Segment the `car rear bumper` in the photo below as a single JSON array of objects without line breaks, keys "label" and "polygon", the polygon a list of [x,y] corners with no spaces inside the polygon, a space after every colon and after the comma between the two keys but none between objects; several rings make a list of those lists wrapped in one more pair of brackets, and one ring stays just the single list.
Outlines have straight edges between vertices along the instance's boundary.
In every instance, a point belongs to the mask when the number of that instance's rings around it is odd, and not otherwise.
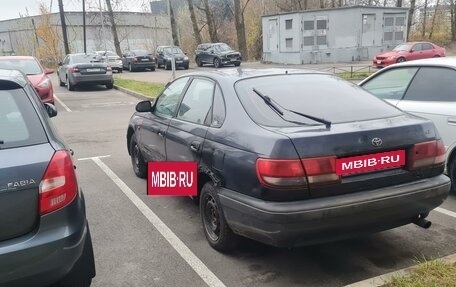
[{"label": "car rear bumper", "polygon": [[93,75],[86,74],[82,74],[78,73],[74,74],[71,75],[70,80],[74,86],[82,83],[89,84],[108,84],[113,83],[113,79],[112,72],[109,72],[105,74],[91,74]]},{"label": "car rear bumper", "polygon": [[133,68],[155,68],[155,62],[138,62],[134,63],[132,62],[131,64]]},{"label": "car rear bumper", "polygon": [[219,194],[219,199],[223,209],[225,217],[229,225],[235,233],[272,245],[289,247],[319,243],[347,238],[368,233],[378,232],[410,223],[420,214],[425,214],[441,204],[448,195],[450,184],[448,177],[442,175],[435,177],[405,184],[367,191],[322,198],[290,202],[270,202],[254,198],[226,189],[222,189]]},{"label": "car rear bumper", "polygon": [[56,212],[41,217],[39,226],[37,230],[21,237],[1,242],[0,243],[0,286],[6,287],[13,286],[45,286],[52,284],[61,279],[70,272],[75,264],[82,254],[86,238],[88,238],[88,227],[85,215],[85,208],[84,201],[82,196],[78,196],[70,205]]}]

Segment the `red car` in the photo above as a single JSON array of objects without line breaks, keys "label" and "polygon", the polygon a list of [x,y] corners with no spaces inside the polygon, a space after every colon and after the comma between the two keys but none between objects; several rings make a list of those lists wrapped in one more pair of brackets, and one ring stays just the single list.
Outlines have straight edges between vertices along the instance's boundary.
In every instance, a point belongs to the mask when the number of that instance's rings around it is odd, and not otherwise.
[{"label": "red car", "polygon": [[414,60],[437,57],[445,57],[445,48],[440,47],[432,43],[426,42],[410,42],[401,44],[396,47],[391,51],[385,52],[381,54],[376,55],[373,60],[373,65],[377,67],[384,67],[392,64],[397,63]]},{"label": "red car", "polygon": [[51,74],[55,71],[51,69],[46,69],[42,67],[42,66],[36,58],[31,56],[2,56],[0,59],[0,69],[11,69],[18,70],[26,74],[28,78],[37,92],[41,99],[43,103],[49,103],[54,104],[54,95],[52,83],[47,75]]}]

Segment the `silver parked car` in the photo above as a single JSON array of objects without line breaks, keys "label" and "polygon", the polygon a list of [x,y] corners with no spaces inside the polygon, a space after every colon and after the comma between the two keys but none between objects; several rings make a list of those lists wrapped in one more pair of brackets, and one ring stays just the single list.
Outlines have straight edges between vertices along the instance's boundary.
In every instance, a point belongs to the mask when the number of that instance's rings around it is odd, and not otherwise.
[{"label": "silver parked car", "polygon": [[116,72],[121,73],[123,72],[122,63],[122,58],[114,52],[112,51],[95,51],[94,53],[101,57],[100,58],[102,62],[106,62],[106,55],[108,59],[107,64],[111,67],[113,71],[118,71]]},{"label": "silver parked car", "polygon": [[433,58],[402,63],[393,65],[381,70],[363,81],[359,85],[378,97],[381,98],[407,112],[432,120],[436,126],[444,142],[446,149],[447,162],[446,169],[452,181],[452,192],[456,192],[456,58]]}]

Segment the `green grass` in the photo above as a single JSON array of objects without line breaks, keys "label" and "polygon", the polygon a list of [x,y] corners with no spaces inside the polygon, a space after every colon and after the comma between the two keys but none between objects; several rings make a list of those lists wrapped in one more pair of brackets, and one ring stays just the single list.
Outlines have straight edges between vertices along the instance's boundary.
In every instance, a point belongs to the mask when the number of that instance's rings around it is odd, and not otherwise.
[{"label": "green grass", "polygon": [[352,72],[354,73],[348,72],[339,72],[341,73],[336,73],[337,76],[347,80],[354,79],[363,79],[373,74],[373,72]]},{"label": "green grass", "polygon": [[138,81],[119,78],[120,77],[115,77],[114,82],[115,85],[119,86],[138,93],[143,95],[147,97],[154,98],[163,90],[164,86],[163,84]]},{"label": "green grass", "polygon": [[394,279],[385,286],[392,287],[452,287],[456,286],[456,263],[451,264],[445,263],[437,260],[433,260],[422,263],[409,275],[392,278]]}]

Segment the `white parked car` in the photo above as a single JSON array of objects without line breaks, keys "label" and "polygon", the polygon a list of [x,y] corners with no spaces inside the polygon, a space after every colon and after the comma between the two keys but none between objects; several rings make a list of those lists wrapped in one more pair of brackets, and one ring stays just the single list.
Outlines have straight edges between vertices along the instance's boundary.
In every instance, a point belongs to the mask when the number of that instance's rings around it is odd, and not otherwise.
[{"label": "white parked car", "polygon": [[444,142],[447,153],[447,163],[446,170],[452,181],[452,192],[456,192],[456,58],[447,57],[449,58],[437,58],[413,61],[392,65],[379,71],[373,75],[362,81],[359,85],[373,94],[379,97],[407,112],[432,120],[436,126]]}]

